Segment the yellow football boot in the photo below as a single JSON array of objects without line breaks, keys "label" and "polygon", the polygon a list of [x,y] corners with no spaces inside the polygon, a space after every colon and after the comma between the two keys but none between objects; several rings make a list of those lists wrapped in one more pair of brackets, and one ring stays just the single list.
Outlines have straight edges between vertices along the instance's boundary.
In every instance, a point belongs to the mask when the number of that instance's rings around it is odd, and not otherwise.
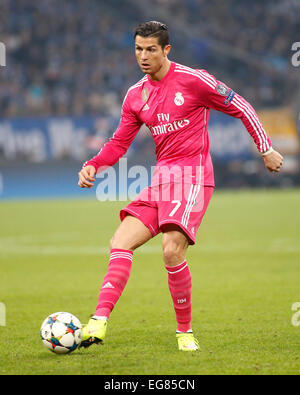
[{"label": "yellow football boot", "polygon": [[180,351],[200,351],[200,347],[198,342],[195,338],[192,332],[182,333],[184,332],[177,332],[176,335],[177,340],[178,344],[178,347]]},{"label": "yellow football boot", "polygon": [[82,332],[82,341],[80,347],[88,348],[89,347],[93,344],[102,344],[104,340],[106,332],[107,326],[107,319],[97,319],[91,318],[93,319],[90,319],[87,325],[83,327]]}]

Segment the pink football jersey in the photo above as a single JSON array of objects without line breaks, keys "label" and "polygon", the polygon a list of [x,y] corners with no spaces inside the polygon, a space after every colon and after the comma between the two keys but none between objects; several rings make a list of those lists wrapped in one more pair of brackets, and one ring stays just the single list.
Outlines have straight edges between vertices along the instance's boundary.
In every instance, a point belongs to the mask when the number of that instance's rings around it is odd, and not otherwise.
[{"label": "pink football jersey", "polygon": [[197,70],[172,62],[169,71],[161,81],[153,81],[147,75],[129,89],[123,103],[121,119],[119,126],[113,136],[104,146],[98,154],[83,166],[92,165],[99,171],[115,164],[126,153],[142,124],[146,124],[152,134],[156,147],[157,162],[152,181],[152,185],[173,181],[177,182],[189,182],[206,186],[214,186],[213,168],[209,148],[208,124],[210,109],[218,110],[241,120],[257,146],[259,152],[263,153],[271,147],[271,142],[260,122],[255,111],[247,101],[223,83],[217,80],[205,70]]}]

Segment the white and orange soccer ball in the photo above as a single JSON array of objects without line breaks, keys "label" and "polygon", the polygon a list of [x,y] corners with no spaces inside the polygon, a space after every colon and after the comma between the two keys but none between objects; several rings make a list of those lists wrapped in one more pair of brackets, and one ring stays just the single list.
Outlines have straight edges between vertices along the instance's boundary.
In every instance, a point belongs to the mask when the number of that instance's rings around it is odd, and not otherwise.
[{"label": "white and orange soccer ball", "polygon": [[52,314],[45,319],[41,327],[40,332],[43,344],[48,349],[53,352],[57,354],[66,354],[72,352],[78,348],[81,343],[82,339],[82,325],[78,318],[71,314],[66,312],[59,312]]}]

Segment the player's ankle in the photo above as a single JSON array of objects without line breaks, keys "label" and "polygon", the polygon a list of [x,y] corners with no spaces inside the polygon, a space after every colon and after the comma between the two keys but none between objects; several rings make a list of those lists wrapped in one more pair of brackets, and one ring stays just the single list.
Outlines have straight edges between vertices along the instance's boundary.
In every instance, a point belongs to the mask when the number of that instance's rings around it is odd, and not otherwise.
[{"label": "player's ankle", "polygon": [[191,326],[191,324],[178,324],[177,328],[177,332],[182,333],[189,333],[193,332]]},{"label": "player's ankle", "polygon": [[109,319],[112,309],[107,307],[100,307],[102,308],[98,308],[92,318],[96,320],[102,319],[107,320]]},{"label": "player's ankle", "polygon": [[106,316],[101,316],[95,315],[91,318],[94,320],[103,320],[108,321],[108,317]]}]

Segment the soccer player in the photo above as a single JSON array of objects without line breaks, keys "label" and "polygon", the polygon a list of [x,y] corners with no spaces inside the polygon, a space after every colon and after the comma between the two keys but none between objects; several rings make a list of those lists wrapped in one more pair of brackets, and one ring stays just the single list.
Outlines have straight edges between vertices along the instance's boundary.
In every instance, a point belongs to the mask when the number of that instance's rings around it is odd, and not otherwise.
[{"label": "soccer player", "polygon": [[272,148],[271,142],[252,107],[245,99],[204,70],[193,69],[167,59],[171,49],[167,26],[159,22],[151,21],[138,26],[135,32],[135,52],[137,61],[145,76],[129,89],[123,103],[121,119],[119,126],[113,136],[95,157],[85,163],[79,174],[79,187],[90,188],[94,185],[96,174],[113,165],[125,154],[142,125],[146,124],[151,131],[156,147],[157,162],[151,185],[145,189],[126,207],[120,213],[121,223],[111,240],[111,249],[108,270],[103,281],[95,314],[84,328],[82,346],[87,347],[95,343],[102,343],[105,336],[108,319],[115,305],[123,292],[130,275],[134,250],[162,231],[162,255],[168,275],[169,288],[173,301],[177,323],[176,335],[180,351],[195,351],[199,349],[199,345],[192,331],[191,321],[192,317],[191,298],[192,281],[188,264],[185,257],[189,245],[195,244],[197,231],[213,193],[214,187],[213,168],[209,148],[208,122],[210,109],[221,111],[241,120],[262,155],[266,168],[272,172],[279,172],[284,158]]}]

